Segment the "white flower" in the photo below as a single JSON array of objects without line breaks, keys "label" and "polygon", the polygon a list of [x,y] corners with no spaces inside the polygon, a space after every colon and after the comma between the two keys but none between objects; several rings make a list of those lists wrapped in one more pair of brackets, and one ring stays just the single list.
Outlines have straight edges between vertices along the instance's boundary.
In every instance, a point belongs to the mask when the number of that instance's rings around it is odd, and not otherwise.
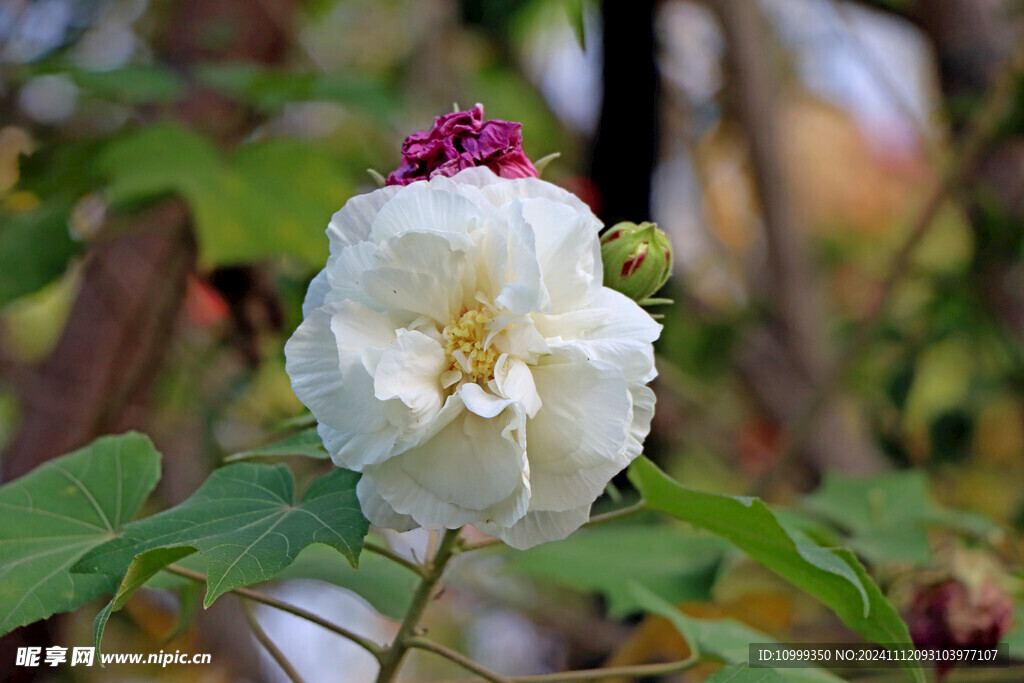
[{"label": "white flower", "polygon": [[357,489],[363,511],[373,524],[394,529],[478,527],[519,549],[565,537],[588,519],[590,506],[610,479],[640,453],[654,410],[654,393],[645,385],[656,376],[652,345],[661,327],[627,297],[603,286],[597,220],[577,197],[537,178],[501,179],[485,168],[472,168],[455,176],[384,188],[353,198],[333,217],[328,228],[331,255],[324,270],[311,283],[303,308],[305,319],[286,345],[287,370],[297,395],[318,419],[320,436],[336,464],[363,473]]}]

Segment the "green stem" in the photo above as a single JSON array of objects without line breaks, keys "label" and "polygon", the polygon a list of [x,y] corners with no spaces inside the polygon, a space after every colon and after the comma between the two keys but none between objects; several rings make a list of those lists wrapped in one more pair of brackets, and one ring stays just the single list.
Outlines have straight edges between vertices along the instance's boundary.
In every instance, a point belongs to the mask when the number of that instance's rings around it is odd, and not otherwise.
[{"label": "green stem", "polygon": [[439,643],[423,637],[414,637],[408,640],[408,647],[432,652],[454,663],[488,681],[495,683],[507,683],[511,680],[490,670],[466,656]]},{"label": "green stem", "polygon": [[[383,648],[372,641],[303,609],[254,590],[246,588],[236,588],[228,591],[233,594],[275,608],[311,622],[355,643],[367,651],[380,661],[383,655]],[[207,577],[200,573],[173,564],[163,567],[165,571],[199,582],[206,583]]]},{"label": "green stem", "polygon": [[376,683],[387,683],[393,680],[400,666],[405,654],[414,642],[417,626],[428,604],[434,596],[435,588],[443,573],[448,562],[456,551],[460,529],[448,529],[445,533],[433,558],[429,563],[425,563],[422,568],[422,579],[414,595],[406,615],[392,644],[384,650],[380,658],[380,668]]},{"label": "green stem", "polygon": [[263,629],[256,618],[250,600],[240,599],[239,601],[244,615],[255,638],[275,661],[293,683],[305,683],[302,678],[281,650],[276,646]]},{"label": "green stem", "polygon": [[631,680],[639,680],[647,678],[670,675],[690,669],[699,662],[699,657],[692,656],[683,660],[666,663],[613,667],[600,669],[580,670],[556,673],[511,677],[507,679],[512,683],[558,683],[564,681],[586,681],[613,678],[625,678]]},{"label": "green stem", "polygon": [[364,541],[363,548],[364,550],[375,553],[405,567],[420,576],[424,576],[424,568],[420,565],[402,556],[389,548],[377,544],[369,541]]},{"label": "green stem", "polygon": [[682,672],[694,667],[701,659],[697,656],[691,656],[686,659],[665,663],[634,665],[596,669],[577,670],[544,674],[504,677],[489,670],[460,654],[424,638],[417,638],[411,646],[431,651],[461,666],[487,680],[497,683],[559,683],[563,681],[589,681],[616,678],[635,680],[664,676]]}]

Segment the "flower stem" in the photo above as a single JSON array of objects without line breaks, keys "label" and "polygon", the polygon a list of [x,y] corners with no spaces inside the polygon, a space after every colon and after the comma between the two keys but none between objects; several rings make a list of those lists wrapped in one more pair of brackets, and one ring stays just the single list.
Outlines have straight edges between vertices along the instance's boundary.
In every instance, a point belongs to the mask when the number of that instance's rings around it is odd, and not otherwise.
[{"label": "flower stem", "polygon": [[369,541],[364,541],[363,548],[366,551],[372,552],[387,558],[398,564],[403,566],[420,576],[424,576],[424,568],[420,565],[402,556],[389,548],[377,544]]},{"label": "flower stem", "polygon": [[692,656],[685,659],[673,662],[569,671],[556,673],[511,677],[507,679],[511,683],[559,683],[563,681],[587,681],[614,678],[625,678],[631,680],[639,680],[650,677],[665,676],[690,669],[700,661],[698,657]]},{"label": "flower stem", "polygon": [[420,649],[434,653],[493,683],[509,683],[511,679],[501,676],[462,654],[427,638],[421,637],[414,637],[409,639],[408,644],[410,648]]},{"label": "flower stem", "polygon": [[700,660],[699,656],[691,656],[685,659],[671,662],[592,669],[576,670],[543,674],[504,677],[489,670],[460,654],[425,638],[415,638],[410,646],[433,652],[459,665],[493,683],[560,683],[564,681],[589,681],[616,678],[635,680],[651,677],[660,677],[682,672],[694,667]]},{"label": "flower stem", "polygon": [[417,626],[428,604],[434,596],[435,588],[443,573],[448,562],[456,551],[460,529],[448,529],[445,533],[432,560],[422,566],[422,579],[414,595],[406,615],[392,644],[383,651],[379,659],[380,667],[376,683],[387,683],[393,680],[400,666],[405,654],[414,642]]},{"label": "flower stem", "polygon": [[240,597],[239,601],[244,615],[255,638],[280,667],[293,683],[305,683],[302,678],[284,654],[272,641],[263,629],[256,618],[252,608],[252,603],[246,599]]},{"label": "flower stem", "polygon": [[[303,609],[254,590],[246,588],[235,588],[228,592],[258,603],[267,605],[314,623],[334,633],[355,643],[367,651],[380,661],[383,655],[383,648],[375,643],[344,628]],[[207,577],[200,573],[173,564],[163,567],[165,571],[199,582],[206,583]]]}]

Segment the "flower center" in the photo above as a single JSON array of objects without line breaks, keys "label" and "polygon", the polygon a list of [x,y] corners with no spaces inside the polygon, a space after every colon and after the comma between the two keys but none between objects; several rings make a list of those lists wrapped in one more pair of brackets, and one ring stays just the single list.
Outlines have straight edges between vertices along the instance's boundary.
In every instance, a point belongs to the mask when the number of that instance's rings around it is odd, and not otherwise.
[{"label": "flower center", "polygon": [[492,318],[480,309],[469,309],[444,329],[446,355],[450,362],[450,370],[459,370],[474,381],[493,379],[495,363],[501,354],[494,345],[484,346],[488,333],[486,325]]}]

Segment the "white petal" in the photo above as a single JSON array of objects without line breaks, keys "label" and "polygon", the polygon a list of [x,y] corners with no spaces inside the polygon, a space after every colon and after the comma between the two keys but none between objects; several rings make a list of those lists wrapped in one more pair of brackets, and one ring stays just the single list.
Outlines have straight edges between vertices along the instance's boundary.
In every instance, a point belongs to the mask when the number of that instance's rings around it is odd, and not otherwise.
[{"label": "white petal", "polygon": [[397,397],[409,409],[403,423],[404,429],[414,430],[422,427],[436,416],[443,402],[440,380],[440,375],[448,367],[444,351],[438,342],[421,333],[399,329],[395,342],[383,351],[375,370],[374,385],[376,398],[383,401]]},{"label": "white petal", "polygon": [[372,379],[360,363],[349,363],[343,372],[338,346],[331,328],[333,316],[328,309],[317,309],[306,318],[285,346],[286,368],[296,395],[311,411],[319,422],[319,430],[328,451],[337,463],[358,470],[366,464],[388,457],[399,432],[387,420],[388,404],[374,399]]},{"label": "white petal", "polygon": [[402,189],[397,186],[389,186],[364,194],[354,196],[338,211],[333,215],[326,231],[330,242],[330,251],[332,255],[339,253],[343,247],[350,246],[366,240],[370,233],[372,222],[382,207]]},{"label": "white petal", "polygon": [[452,528],[479,520],[493,508],[514,507],[525,513],[526,505],[515,499],[510,507],[507,503],[511,499],[524,497],[523,481],[526,464],[522,447],[502,434],[516,417],[511,411],[506,417],[487,420],[465,411],[429,440],[380,464],[369,471],[381,495],[398,512],[412,516],[421,525],[430,528]]},{"label": "white petal", "polygon": [[650,430],[650,426],[654,415],[656,398],[653,390],[646,386],[631,386],[630,391],[633,402],[633,418],[629,430],[629,435],[625,455],[630,462],[643,451],[643,443]]},{"label": "white petal", "polygon": [[327,268],[320,271],[311,281],[307,290],[302,306],[302,313],[304,318],[309,316],[313,310],[322,306],[330,290],[327,273]]},{"label": "white petal", "polygon": [[451,178],[452,182],[456,182],[462,185],[469,185],[477,188],[481,188],[491,184],[497,183],[506,182],[506,179],[502,179],[487,167],[481,166],[464,169]]},{"label": "white petal", "polygon": [[660,334],[662,326],[652,319],[648,313],[631,299],[610,288],[602,287],[595,299],[590,303],[589,308],[608,310],[611,315],[606,324],[589,332],[589,338],[614,339],[626,339],[646,343],[653,343]]},{"label": "white petal", "polygon": [[652,342],[658,337],[661,327],[637,304],[620,293],[602,287],[589,308],[562,315],[534,315],[535,324],[552,349],[567,350],[572,349],[588,358],[603,360],[619,367],[629,382],[643,384],[652,380],[657,374],[655,369]]},{"label": "white petal", "polygon": [[504,242],[504,254],[489,256],[487,261],[491,268],[490,276],[494,287],[501,285],[494,301],[513,313],[520,315],[535,311],[547,311],[551,309],[551,301],[541,276],[541,266],[538,260],[536,238],[521,213],[521,205],[517,202],[510,205],[504,213],[507,223],[492,226],[492,232],[502,231]]},{"label": "white petal", "polygon": [[364,242],[343,249],[329,260],[326,268],[330,290],[325,300],[329,302],[338,302],[346,300],[354,300],[371,307],[377,306],[373,299],[365,292],[364,273],[378,265],[376,245]]},{"label": "white petal", "polygon": [[444,325],[458,315],[463,299],[463,280],[468,260],[464,251],[453,249],[444,237],[431,233],[411,233],[387,241],[377,253],[379,266],[363,272],[363,284],[366,291],[380,306],[392,311],[419,316],[427,316]]},{"label": "white petal", "polygon": [[590,503],[600,494],[608,480],[629,462],[625,453],[632,416],[631,398],[625,379],[617,368],[599,361],[541,364],[533,369],[533,378],[544,405],[535,417],[527,422],[526,432],[532,491],[531,510],[563,511]]},{"label": "white petal", "polygon": [[378,259],[381,265],[435,274],[439,268],[448,266],[453,257],[452,252],[465,253],[474,247],[473,241],[464,235],[455,235],[451,233],[419,232],[411,232],[388,238],[379,245]]},{"label": "white petal", "polygon": [[500,414],[505,408],[514,403],[513,399],[500,397],[485,391],[478,384],[467,383],[458,390],[458,394],[469,411],[483,418],[493,418]]},{"label": "white petal", "polygon": [[377,527],[391,529],[401,532],[407,531],[419,527],[411,517],[397,513],[379,494],[371,477],[362,476],[357,485],[357,493],[363,513],[369,521]]},{"label": "white petal", "polygon": [[611,319],[611,312],[605,309],[595,308],[585,308],[558,314],[534,314],[532,318],[536,329],[546,340],[558,342],[585,339],[594,330],[608,324]]},{"label": "white petal", "polygon": [[[399,431],[389,424],[382,424],[377,431],[363,432],[351,428],[337,429],[324,423],[319,423],[317,429],[325,447],[336,465],[361,472],[366,466],[381,462],[391,457]],[[371,411],[370,418],[376,418],[376,410],[383,410],[384,406],[378,403],[363,403]],[[351,415],[358,422],[359,413]]]},{"label": "white petal", "polygon": [[438,188],[437,184],[424,183],[420,185],[410,185],[385,205],[374,218],[369,237],[372,242],[381,243],[389,238],[412,232],[426,232],[439,233],[451,239],[460,240],[484,223],[486,216],[484,210],[466,197],[451,191]]},{"label": "white petal", "polygon": [[550,349],[544,338],[537,331],[530,316],[514,316],[510,314],[503,314],[494,319],[488,338],[501,353],[522,359],[526,362],[533,364],[537,362],[540,356],[550,353]]},{"label": "white petal", "polygon": [[523,550],[542,543],[560,540],[565,538],[588,521],[591,505],[588,504],[564,511],[531,511],[510,527],[502,527],[495,524],[476,524],[484,532],[497,536],[510,546],[517,549]]},{"label": "white petal", "polygon": [[290,378],[295,394],[313,413],[321,421],[331,418],[347,398],[342,382],[342,376],[337,345],[330,328],[332,313],[324,308],[312,311],[303,321],[285,345],[286,371]]},{"label": "white petal", "polygon": [[481,194],[495,206],[501,207],[520,198],[543,198],[571,207],[574,211],[589,215],[599,231],[601,223],[593,215],[588,206],[573,194],[554,184],[536,178],[500,179],[487,169],[475,168],[465,170],[453,177],[455,181],[480,187]]},{"label": "white petal", "polygon": [[499,358],[495,366],[495,376],[493,381],[499,395],[519,403],[529,418],[533,418],[542,406],[542,401],[537,391],[530,368],[522,360],[512,357],[504,356]]},{"label": "white petal", "polygon": [[368,350],[377,349],[382,350],[392,344],[396,338],[396,321],[387,314],[372,310],[359,303],[351,301],[346,301],[334,305],[334,314],[330,320],[330,328],[333,335],[340,366],[345,369],[357,364],[362,365],[371,373],[375,370],[375,362],[371,365],[365,362]]},{"label": "white petal", "polygon": [[596,295],[602,284],[602,266],[598,236],[600,225],[592,215],[580,212],[568,205],[538,198],[521,200],[521,209],[523,217],[530,225],[536,237],[536,252],[545,285],[552,304],[551,311],[556,313],[577,309],[591,301]]}]

